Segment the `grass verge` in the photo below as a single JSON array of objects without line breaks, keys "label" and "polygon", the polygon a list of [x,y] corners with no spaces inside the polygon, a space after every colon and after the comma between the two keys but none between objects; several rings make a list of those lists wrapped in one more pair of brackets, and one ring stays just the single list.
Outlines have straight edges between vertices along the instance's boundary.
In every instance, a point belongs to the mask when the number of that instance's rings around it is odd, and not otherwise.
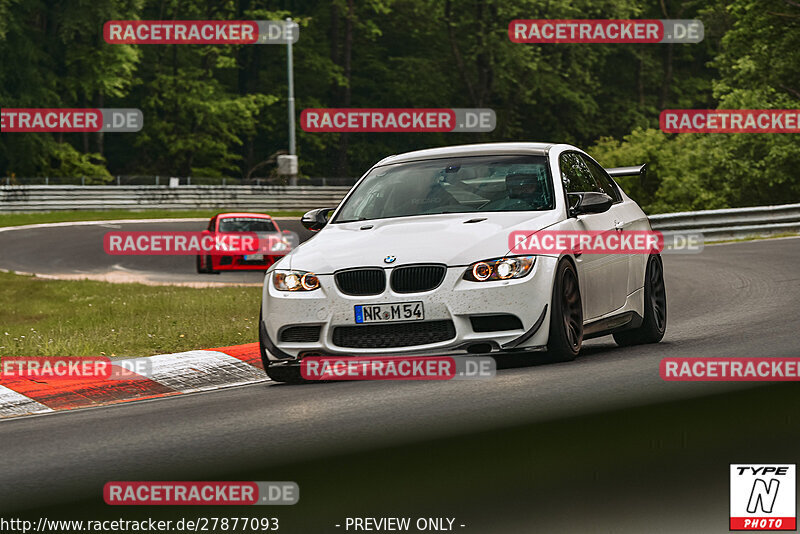
[{"label": "grass verge", "polygon": [[[219,209],[217,210],[189,210],[185,211],[165,210],[155,210],[133,211],[124,210],[114,211],[77,211],[22,213],[6,213],[0,214],[0,227],[59,222],[110,220],[137,219],[184,218],[210,218],[215,214],[230,211],[241,211]],[[267,211],[274,217],[300,217],[304,211]]]},{"label": "grass verge", "polygon": [[8,273],[0,274],[0,356],[107,356],[130,357],[256,342],[261,287],[223,287],[219,288],[157,287],[135,284],[110,284],[105,282],[48,280]]}]

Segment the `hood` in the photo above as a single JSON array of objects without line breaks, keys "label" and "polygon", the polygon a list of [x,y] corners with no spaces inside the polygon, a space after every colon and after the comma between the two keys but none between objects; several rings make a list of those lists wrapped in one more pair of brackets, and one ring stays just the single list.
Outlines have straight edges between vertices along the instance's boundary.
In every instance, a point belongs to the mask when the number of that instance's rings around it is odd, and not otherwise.
[{"label": "hood", "polygon": [[[365,266],[387,267],[418,263],[441,263],[450,266],[467,265],[475,261],[505,256],[508,252],[508,234],[515,230],[537,231],[559,221],[557,209],[544,212],[501,212],[446,214],[380,219],[328,225],[310,240],[300,245],[285,258],[280,267],[311,271],[320,274],[329,274],[341,269]],[[383,261],[389,255],[397,259],[389,265]]]}]

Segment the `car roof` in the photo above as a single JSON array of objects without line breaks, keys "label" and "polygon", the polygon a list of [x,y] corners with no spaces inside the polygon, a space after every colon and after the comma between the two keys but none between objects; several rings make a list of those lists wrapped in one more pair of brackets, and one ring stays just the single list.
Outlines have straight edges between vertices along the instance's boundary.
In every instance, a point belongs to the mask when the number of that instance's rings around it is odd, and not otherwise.
[{"label": "car roof", "polygon": [[225,213],[220,213],[214,216],[219,218],[222,217],[243,217],[258,218],[273,219],[270,215],[260,213],[238,212],[227,212]]},{"label": "car roof", "polygon": [[527,154],[544,156],[556,143],[526,142],[504,142],[500,143],[489,143],[461,145],[420,150],[386,157],[375,165],[379,166],[397,163],[441,158],[488,155],[510,155]]}]

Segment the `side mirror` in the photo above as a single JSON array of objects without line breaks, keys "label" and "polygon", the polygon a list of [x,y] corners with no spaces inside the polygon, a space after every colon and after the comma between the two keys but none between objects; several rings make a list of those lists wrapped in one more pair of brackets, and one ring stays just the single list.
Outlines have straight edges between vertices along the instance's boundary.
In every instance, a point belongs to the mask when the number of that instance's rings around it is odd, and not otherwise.
[{"label": "side mirror", "polygon": [[568,200],[576,199],[576,203],[569,210],[569,215],[574,217],[583,214],[591,214],[602,213],[609,210],[613,204],[613,199],[604,193],[594,192],[586,192],[582,193],[568,193]]},{"label": "side mirror", "polygon": [[297,233],[287,230],[282,230],[282,237],[286,244],[287,243],[290,249],[296,248],[299,244],[299,237]]},{"label": "side mirror", "polygon": [[310,231],[319,231],[328,223],[328,214],[336,208],[320,208],[306,212],[301,218],[301,224]]}]

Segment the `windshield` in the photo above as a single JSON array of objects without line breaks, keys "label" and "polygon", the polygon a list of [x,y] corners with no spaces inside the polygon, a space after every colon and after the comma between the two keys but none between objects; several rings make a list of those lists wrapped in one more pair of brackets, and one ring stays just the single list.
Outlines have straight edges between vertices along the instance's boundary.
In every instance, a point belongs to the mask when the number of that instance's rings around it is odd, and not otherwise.
[{"label": "windshield", "polygon": [[275,232],[276,229],[272,221],[268,219],[247,217],[234,217],[222,219],[219,224],[219,232]]},{"label": "windshield", "polygon": [[396,164],[373,169],[357,187],[332,222],[338,223],[385,218],[448,213],[523,211],[540,211],[554,208],[553,193],[547,165],[547,158],[543,156],[477,156]]}]

